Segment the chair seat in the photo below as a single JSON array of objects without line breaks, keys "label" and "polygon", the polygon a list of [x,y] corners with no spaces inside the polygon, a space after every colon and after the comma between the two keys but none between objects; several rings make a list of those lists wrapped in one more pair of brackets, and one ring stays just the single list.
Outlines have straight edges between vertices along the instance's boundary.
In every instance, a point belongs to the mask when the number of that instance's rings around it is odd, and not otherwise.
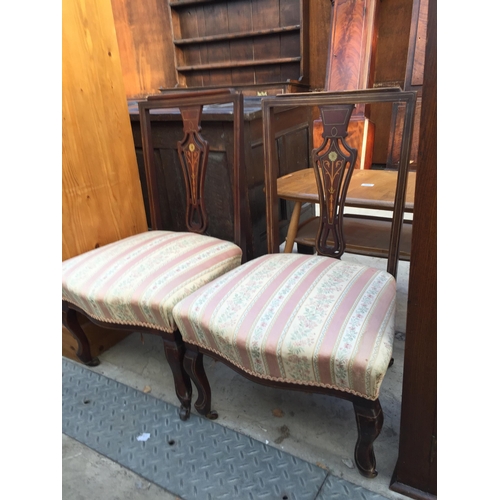
[{"label": "chair seat", "polygon": [[143,326],[172,333],[176,329],[172,314],[173,307],[182,299],[210,281],[240,265],[242,254],[241,249],[233,243],[202,235],[186,232],[151,231],[129,237],[64,261],[62,267],[62,299],[83,309],[89,316],[101,321],[110,323]]},{"label": "chair seat", "polygon": [[326,257],[292,254],[272,254],[253,260],[206,285],[184,299],[175,306],[173,314],[184,341],[202,347],[219,355],[247,373],[264,379],[337,389],[372,400],[377,400],[380,386],[389,364],[392,353],[396,296],[396,281],[389,273],[365,266]]}]

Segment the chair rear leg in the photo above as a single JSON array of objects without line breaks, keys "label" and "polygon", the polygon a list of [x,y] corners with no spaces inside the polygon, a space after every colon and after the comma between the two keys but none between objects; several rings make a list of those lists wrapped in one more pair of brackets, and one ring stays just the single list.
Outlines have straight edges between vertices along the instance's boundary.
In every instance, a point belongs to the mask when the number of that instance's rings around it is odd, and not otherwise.
[{"label": "chair rear leg", "polygon": [[90,344],[87,337],[78,320],[77,314],[76,310],[69,308],[63,304],[63,309],[62,322],[63,324],[77,341],[78,345],[78,349],[76,353],[77,357],[87,366],[96,366],[100,364],[98,357],[92,357],[91,353]]},{"label": "chair rear leg", "polygon": [[215,411],[210,409],[211,405],[211,390],[203,365],[203,354],[199,352],[196,346],[186,345],[186,353],[184,359],[184,366],[187,372],[193,381],[198,391],[198,398],[194,405],[197,411],[202,415],[212,420],[218,418],[218,413]]},{"label": "chair rear leg", "polygon": [[190,415],[192,392],[192,388],[191,381],[186,371],[183,366],[183,361],[185,353],[185,346],[178,331],[171,334],[162,334],[165,355],[171,369],[173,375],[176,394],[181,404],[179,411],[179,418],[184,421],[188,419]]},{"label": "chair rear leg", "polygon": [[373,448],[373,443],[380,433],[382,428],[384,418],[382,409],[378,399],[374,401],[366,400],[353,403],[355,412],[358,431],[358,437],[355,449],[355,461],[359,471],[362,475],[369,478],[373,478],[377,475],[375,454]]}]

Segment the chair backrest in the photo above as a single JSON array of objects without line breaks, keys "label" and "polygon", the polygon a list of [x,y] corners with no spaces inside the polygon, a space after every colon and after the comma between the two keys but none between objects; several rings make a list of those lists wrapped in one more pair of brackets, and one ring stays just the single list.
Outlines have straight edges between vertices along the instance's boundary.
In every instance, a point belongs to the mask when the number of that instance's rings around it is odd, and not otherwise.
[{"label": "chair backrest", "polygon": [[316,249],[318,254],[340,258],[346,247],[343,231],[343,213],[347,189],[356,160],[358,151],[350,147],[346,142],[348,124],[354,107],[353,103],[344,105],[326,106],[319,107],[323,125],[323,143],[312,152],[314,168],[319,197],[320,217],[319,231],[316,237]]},{"label": "chair backrest", "polygon": [[246,261],[246,237],[248,230],[242,216],[242,208],[246,202],[245,177],[245,170],[243,150],[243,95],[231,89],[216,89],[204,91],[181,91],[149,96],[147,100],[138,102],[148,196],[152,229],[165,229],[160,226],[162,221],[151,122],[151,111],[162,110],[166,113],[174,110],[180,113],[184,136],[177,144],[177,152],[183,175],[186,195],[185,224],[188,231],[199,233],[206,233],[208,228],[208,216],[205,201],[205,183],[209,151],[209,143],[201,134],[202,128],[201,124],[204,105],[233,104],[233,169],[231,177],[232,197],[225,192],[220,193],[221,200],[233,200],[232,214],[234,231],[234,241],[243,251],[243,261]]},{"label": "chair backrest", "polygon": [[274,143],[274,132],[273,113],[275,108],[299,106],[319,107],[324,127],[323,142],[321,146],[312,151],[312,163],[315,170],[320,209],[320,218],[316,241],[316,249],[319,254],[340,258],[346,248],[343,232],[343,211],[349,183],[358,152],[345,141],[350,117],[355,105],[381,103],[392,103],[393,113],[398,113],[402,106],[404,111],[401,146],[401,159],[397,178],[388,259],[388,271],[396,277],[401,232],[403,221],[411,142],[416,101],[416,92],[407,92],[397,88],[384,88],[337,92],[320,92],[285,94],[263,99],[263,130],[266,198],[266,216],[269,254],[279,252],[278,218],[276,153]]}]

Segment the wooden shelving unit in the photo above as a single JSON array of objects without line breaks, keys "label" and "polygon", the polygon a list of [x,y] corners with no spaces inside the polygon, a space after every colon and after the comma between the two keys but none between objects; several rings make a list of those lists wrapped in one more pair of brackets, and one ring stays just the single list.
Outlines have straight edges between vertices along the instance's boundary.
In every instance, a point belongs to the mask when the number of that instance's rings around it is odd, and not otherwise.
[{"label": "wooden shelving unit", "polygon": [[306,77],[308,73],[307,48],[308,1],[299,0],[170,0],[169,5],[171,13],[178,88],[187,88],[232,86],[242,88],[250,95],[308,90]]}]

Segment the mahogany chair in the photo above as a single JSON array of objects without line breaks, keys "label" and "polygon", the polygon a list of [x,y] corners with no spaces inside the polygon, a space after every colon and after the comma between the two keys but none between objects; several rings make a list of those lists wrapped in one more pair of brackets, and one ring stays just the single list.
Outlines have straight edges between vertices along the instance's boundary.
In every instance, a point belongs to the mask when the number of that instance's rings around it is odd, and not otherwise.
[{"label": "mahogany chair", "polygon": [[[181,403],[180,416],[185,420],[189,416],[191,397],[191,382],[182,365],[184,350],[181,338],[172,316],[173,307],[182,299],[205,284],[239,265],[246,258],[241,249],[246,247],[240,207],[244,194],[242,181],[244,173],[242,146],[243,120],[243,95],[229,89],[197,92],[180,92],[151,96],[147,100],[138,103],[139,109],[152,230],[98,248],[64,261],[62,265],[62,293],[63,323],[78,342],[77,356],[85,365],[96,366],[100,361],[92,356],[88,339],[78,320],[78,312],[99,326],[158,335],[163,339],[165,354],[173,374],[176,393]],[[234,141],[233,170],[230,174],[232,187],[232,196],[225,191],[221,197],[234,221],[234,243],[206,235],[208,216],[205,205],[204,188],[210,145],[200,134],[203,105],[233,104]],[[186,232],[160,230],[161,216],[157,188],[154,146],[151,134],[151,112],[154,110],[180,113],[179,122],[182,118],[184,136],[177,146],[179,159],[184,175],[186,194]]]},{"label": "mahogany chair", "polygon": [[[342,228],[342,210],[357,153],[345,140],[349,120],[355,103],[397,102],[406,106],[403,136],[402,166],[398,182],[405,184],[416,93],[394,89],[331,93],[292,94],[263,99],[264,139],[269,254],[253,260],[209,283],[178,303],[174,308],[173,314],[186,346],[184,366],[199,391],[195,409],[209,418],[217,418],[217,413],[211,409],[211,390],[203,366],[203,354],[208,355],[223,362],[247,378],[265,385],[327,394],[352,401],[359,431],[354,456],[359,472],[369,478],[377,475],[373,443],[382,429],[383,413],[379,400],[380,386],[390,363],[393,345],[396,298],[396,280],[392,273],[340,260],[345,247]],[[323,144],[311,153],[320,195],[321,222],[316,239],[317,255],[278,253],[276,185],[276,156],[271,109],[278,106],[320,106],[325,129]],[[393,218],[395,226],[393,251],[397,254],[402,221],[402,210],[400,206]]]}]

